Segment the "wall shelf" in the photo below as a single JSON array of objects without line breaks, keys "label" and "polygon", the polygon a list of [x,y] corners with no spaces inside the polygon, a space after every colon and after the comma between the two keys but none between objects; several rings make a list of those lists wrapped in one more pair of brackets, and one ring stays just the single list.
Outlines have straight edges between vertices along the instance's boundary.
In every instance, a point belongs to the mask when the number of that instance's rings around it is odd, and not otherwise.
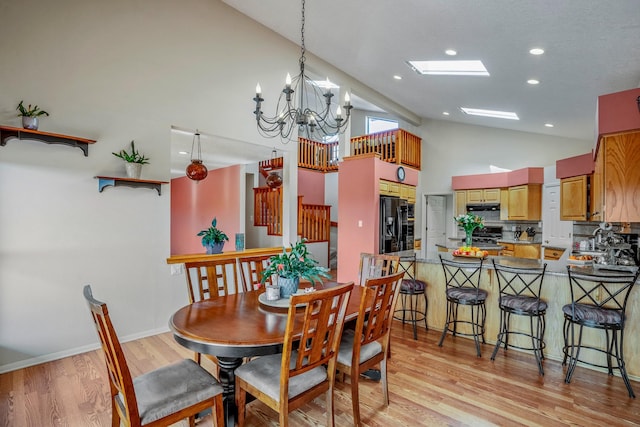
[{"label": "wall shelf", "polygon": [[136,187],[154,189],[157,191],[159,196],[161,195],[161,185],[169,183],[166,181],[162,181],[138,179],[121,177],[99,176],[94,177],[99,180],[98,185],[98,189],[101,193],[105,187],[112,186],[116,187],[123,186]]},{"label": "wall shelf", "polygon": [[77,137],[34,130],[4,126],[0,126],[0,146],[5,146],[10,138],[16,138],[20,140],[26,139],[40,141],[49,144],[57,144],[66,145],[79,148],[83,151],[85,157],[88,157],[88,145],[97,142],[93,140]]}]

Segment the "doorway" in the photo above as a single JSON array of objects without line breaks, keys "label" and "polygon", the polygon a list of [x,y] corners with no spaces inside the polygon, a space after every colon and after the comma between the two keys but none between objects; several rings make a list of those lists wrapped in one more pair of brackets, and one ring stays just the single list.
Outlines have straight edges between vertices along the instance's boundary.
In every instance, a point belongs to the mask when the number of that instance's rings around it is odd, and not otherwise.
[{"label": "doorway", "polygon": [[428,260],[437,258],[438,247],[435,245],[442,245],[446,247],[447,240],[446,231],[447,221],[446,223],[447,203],[447,199],[452,197],[449,195],[425,195],[425,201],[426,225],[424,234],[425,238],[423,244],[423,252]]}]

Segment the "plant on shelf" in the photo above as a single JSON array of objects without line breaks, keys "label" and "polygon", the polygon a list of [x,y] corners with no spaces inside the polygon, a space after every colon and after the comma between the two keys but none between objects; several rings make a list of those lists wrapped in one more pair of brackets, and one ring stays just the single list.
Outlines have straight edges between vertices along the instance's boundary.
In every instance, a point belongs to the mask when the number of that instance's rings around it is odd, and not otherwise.
[{"label": "plant on shelf", "polygon": [[225,242],[229,240],[228,236],[222,231],[217,228],[217,218],[214,217],[211,224],[211,227],[200,231],[196,236],[202,236],[201,240],[202,244],[206,249],[206,254],[212,254],[221,253]]},{"label": "plant on shelf", "polygon": [[458,226],[462,227],[465,231],[465,246],[470,247],[472,243],[472,234],[475,229],[484,226],[484,219],[481,217],[470,212],[465,213],[467,214],[462,214],[455,217],[454,218]]},{"label": "plant on shelf", "polygon": [[296,292],[298,287],[300,278],[308,279],[312,284],[318,281],[322,281],[321,277],[330,278],[327,268],[318,265],[318,261],[312,258],[303,239],[292,245],[289,250],[283,247],[282,253],[272,256],[269,260],[269,264],[267,268],[263,270],[261,282],[263,285],[266,280],[273,275],[277,275],[280,288],[280,296],[285,298]]},{"label": "plant on shelf", "polygon": [[22,117],[22,122],[23,128],[33,130],[38,130],[38,117],[44,115],[49,116],[49,113],[39,108],[38,105],[32,106],[30,103],[26,108],[23,104],[23,100],[22,99],[16,109],[19,111],[18,117]]},{"label": "plant on shelf", "polygon": [[141,174],[141,169],[143,164],[149,164],[150,159],[146,157],[135,149],[134,139],[131,142],[131,154],[124,149],[117,153],[113,152],[113,155],[120,158],[126,162],[125,165],[127,177],[137,179],[139,179]]}]

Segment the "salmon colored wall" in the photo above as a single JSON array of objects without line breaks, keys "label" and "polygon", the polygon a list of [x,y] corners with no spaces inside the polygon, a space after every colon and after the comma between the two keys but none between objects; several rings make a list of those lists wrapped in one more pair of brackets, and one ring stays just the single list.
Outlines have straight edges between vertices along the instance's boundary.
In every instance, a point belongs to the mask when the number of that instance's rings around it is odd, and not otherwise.
[{"label": "salmon colored wall", "polygon": [[458,176],[452,176],[452,189],[455,190],[487,188],[499,188],[529,184],[544,184],[544,168],[538,167],[532,168],[525,168],[507,172]]},{"label": "salmon colored wall", "polygon": [[[397,165],[384,162],[374,156],[369,157],[347,158],[339,165],[338,188],[338,273],[337,280],[341,282],[352,281],[357,282],[360,253],[378,253],[379,249],[378,235],[379,231],[379,180],[383,179],[397,182],[396,175]],[[419,174],[417,170],[405,167],[406,177],[403,183],[417,186]],[[358,225],[362,220],[362,227]]]},{"label": "salmon colored wall", "polygon": [[629,131],[640,130],[640,115],[637,100],[640,95],[640,88],[637,88],[610,94],[604,95],[598,97],[598,135],[601,136],[609,134]]},{"label": "salmon colored wall", "polygon": [[229,236],[229,242],[226,242],[223,251],[235,251],[235,235],[240,229],[240,211],[243,207],[240,200],[241,172],[240,166],[233,166],[226,168],[210,170],[206,179],[197,183],[185,177],[171,179],[171,255],[184,254],[205,253],[205,249],[201,243],[201,237],[197,236],[198,232],[210,226],[213,218],[217,217],[217,227]]},{"label": "salmon colored wall", "polygon": [[594,164],[593,151],[582,155],[556,161],[556,178],[560,179],[590,174],[594,172]]},{"label": "salmon colored wall", "polygon": [[308,204],[325,205],[325,178],[323,173],[299,168],[298,171],[298,195],[303,196],[302,202]]}]

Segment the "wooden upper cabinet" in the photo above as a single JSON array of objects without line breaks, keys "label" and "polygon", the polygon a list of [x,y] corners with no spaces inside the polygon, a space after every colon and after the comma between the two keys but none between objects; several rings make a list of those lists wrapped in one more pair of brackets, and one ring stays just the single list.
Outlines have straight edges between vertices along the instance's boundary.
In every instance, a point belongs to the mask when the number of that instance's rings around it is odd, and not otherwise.
[{"label": "wooden upper cabinet", "polygon": [[467,195],[467,191],[465,190],[457,190],[459,191],[455,191],[455,216],[461,215],[466,213]]},{"label": "wooden upper cabinet", "polygon": [[604,189],[603,185],[604,173],[604,164],[603,155],[599,155],[595,160],[593,177],[591,184],[591,200],[592,204],[591,209],[591,221],[604,221]]},{"label": "wooden upper cabinet", "polygon": [[472,189],[466,190],[467,204],[495,203],[500,203],[500,188],[492,188],[490,189]]},{"label": "wooden upper cabinet", "polygon": [[541,184],[529,184],[512,187],[509,187],[508,208],[508,220],[534,220],[539,221],[541,218],[541,201],[542,197]]},{"label": "wooden upper cabinet", "polygon": [[600,199],[593,204],[598,205],[602,201],[603,214],[602,221],[613,222],[640,222],[640,132],[632,132],[615,135],[606,136],[601,139],[596,161],[596,170],[595,175],[602,174],[596,182],[599,187],[596,191],[596,196]]},{"label": "wooden upper cabinet", "polygon": [[415,204],[416,198],[416,187],[414,186],[409,185],[405,184],[400,184],[400,198],[405,199],[409,202],[407,203]]},{"label": "wooden upper cabinet", "polygon": [[379,191],[380,195],[395,196],[400,197],[400,184],[396,182],[389,181],[383,180],[379,180]]},{"label": "wooden upper cabinet", "polygon": [[589,185],[591,178],[588,174],[574,177],[561,179],[560,186],[560,220],[571,221],[584,221],[588,220],[590,216],[588,210],[590,206],[589,199],[590,195],[590,191]]}]

